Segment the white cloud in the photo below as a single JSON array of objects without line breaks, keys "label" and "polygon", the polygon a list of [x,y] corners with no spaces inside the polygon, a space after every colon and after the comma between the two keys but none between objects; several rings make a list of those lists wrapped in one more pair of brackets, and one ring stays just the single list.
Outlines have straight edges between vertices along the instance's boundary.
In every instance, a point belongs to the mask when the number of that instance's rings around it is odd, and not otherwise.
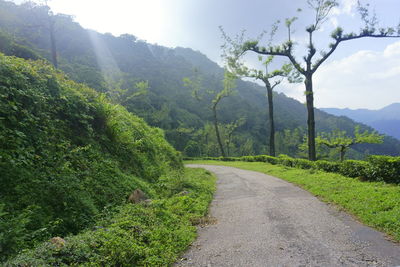
[{"label": "white cloud", "polygon": [[354,15],[355,8],[357,5],[357,0],[342,0],[339,6],[334,8],[332,11],[332,14],[337,16],[338,15],[343,15],[341,14],[350,15]]},{"label": "white cloud", "polygon": [[383,51],[360,51],[350,56],[323,65],[316,73],[314,77],[316,106],[323,107],[333,106],[338,107],[365,108],[380,108],[395,102],[400,102],[400,68],[399,64],[400,60],[400,41],[389,46]]},{"label": "white cloud", "polygon": [[[400,41],[387,46],[383,51],[377,51],[363,50],[344,58],[326,63],[320,67],[314,76],[314,92],[315,106],[320,107],[361,108],[378,109],[395,102],[400,102]],[[280,90],[289,96],[297,99],[302,102],[305,102],[304,92],[304,84],[294,85],[284,84]]]},{"label": "white cloud", "polygon": [[390,45],[388,45],[384,51],[384,54],[385,58],[398,57],[400,57],[400,42],[397,42]]},{"label": "white cloud", "polygon": [[336,28],[340,25],[339,24],[337,17],[331,17],[329,20],[333,27]]}]

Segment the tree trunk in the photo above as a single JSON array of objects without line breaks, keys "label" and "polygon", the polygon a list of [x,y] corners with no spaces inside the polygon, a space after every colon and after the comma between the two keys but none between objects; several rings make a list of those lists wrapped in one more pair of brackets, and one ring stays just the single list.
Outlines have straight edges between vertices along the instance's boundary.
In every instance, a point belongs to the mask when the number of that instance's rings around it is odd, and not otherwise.
[{"label": "tree trunk", "polygon": [[315,128],[314,107],[313,89],[312,78],[312,74],[307,74],[309,75],[305,75],[306,98],[306,102],[308,115],[307,123],[308,127],[308,156],[309,160],[314,161],[316,160],[316,156],[315,135]]},{"label": "tree trunk", "polygon": [[214,123],[216,134],[217,140],[220,148],[221,154],[223,157],[227,157],[226,156],[221,139],[218,126],[218,121],[217,117],[216,106],[213,106],[213,107]]},{"label": "tree trunk", "polygon": [[275,133],[274,120],[274,116],[273,111],[274,113],[273,104],[273,91],[272,87],[268,84],[266,84],[267,90],[267,94],[269,113],[269,124],[270,128],[269,147],[269,152],[270,156],[274,156],[275,158]]},{"label": "tree trunk", "polygon": [[228,135],[228,139],[226,143],[227,145],[227,149],[226,147],[227,151],[227,155],[229,158],[230,154],[230,146],[232,134],[231,133]]},{"label": "tree trunk", "polygon": [[54,22],[52,18],[50,16],[49,18],[49,26],[50,36],[51,48],[52,58],[52,62],[55,68],[58,68],[57,55],[56,45],[54,33]]},{"label": "tree trunk", "polygon": [[343,162],[345,154],[345,149],[346,148],[342,147],[340,149],[340,161]]}]

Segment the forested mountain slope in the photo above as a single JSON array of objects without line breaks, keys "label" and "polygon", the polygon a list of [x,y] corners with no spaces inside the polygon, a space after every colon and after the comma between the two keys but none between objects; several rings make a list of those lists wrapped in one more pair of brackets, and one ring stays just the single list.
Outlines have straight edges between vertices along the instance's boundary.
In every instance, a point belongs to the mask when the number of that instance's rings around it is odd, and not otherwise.
[{"label": "forested mountain slope", "polygon": [[327,108],[321,109],[329,113],[338,116],[345,116],[354,120],[354,121],[363,123],[372,127],[379,131],[381,133],[389,135],[395,137],[400,140],[400,103],[394,103],[390,105],[378,110],[358,109],[347,109]]},{"label": "forested mountain slope", "polygon": [[[222,87],[223,69],[199,52],[186,48],[177,48],[173,49],[147,43],[131,35],[123,35],[116,37],[110,34],[101,34],[94,31],[84,29],[68,15],[50,15],[46,7],[29,4],[19,5],[0,0],[0,30],[9,43],[24,47],[31,53],[25,53],[22,57],[33,58],[42,57],[51,61],[51,44],[49,36],[49,21],[53,21],[59,68],[73,80],[85,83],[100,92],[106,92],[115,102],[123,104],[128,110],[144,118],[149,124],[164,129],[168,140],[175,148],[190,156],[215,156],[219,154],[211,122],[210,95],[199,102],[193,97],[190,89],[183,86],[183,77],[194,77],[195,68],[202,78],[204,91],[210,90],[219,91]],[[243,122],[234,131],[230,146],[230,155],[243,155],[267,153],[267,108],[264,88],[251,82],[238,81],[235,95],[223,99],[219,108],[222,134],[227,140],[229,125],[242,118]],[[298,156],[298,145],[303,141],[306,125],[306,110],[303,104],[282,94],[275,94],[277,141],[277,152]],[[316,114],[317,130],[327,132],[338,128],[352,133],[356,124],[351,119],[335,117],[317,109]],[[358,145],[350,155],[360,158],[362,153],[399,155],[400,150],[400,142],[392,138],[385,138],[385,143],[381,145]],[[148,81],[149,87],[147,94],[139,94],[131,98],[137,91],[136,84],[140,81]],[[362,130],[371,128],[363,125]]]},{"label": "forested mountain slope", "polygon": [[160,129],[150,127],[140,118],[128,112],[124,107],[112,104],[100,94],[84,85],[69,80],[42,61],[29,62],[13,57],[7,57],[0,53],[0,167],[1,173],[0,202],[0,261],[21,249],[29,248],[38,242],[54,236],[63,236],[76,233],[91,226],[106,206],[116,206],[124,203],[128,195],[136,188],[140,188],[150,195],[156,196],[151,188],[152,184],[172,170],[181,170],[183,166],[179,155],[165,139]]}]

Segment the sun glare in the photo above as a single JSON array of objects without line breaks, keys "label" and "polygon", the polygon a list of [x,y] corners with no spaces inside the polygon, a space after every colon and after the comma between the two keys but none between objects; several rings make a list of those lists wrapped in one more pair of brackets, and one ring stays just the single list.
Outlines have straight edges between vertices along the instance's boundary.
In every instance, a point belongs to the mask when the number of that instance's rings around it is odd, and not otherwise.
[{"label": "sun glare", "polygon": [[79,21],[84,27],[97,30],[101,32],[109,32],[115,35],[126,33],[132,33],[141,39],[151,42],[155,42],[162,36],[166,23],[164,20],[165,3],[161,0],[141,1],[137,0],[131,1],[124,0],[106,1],[102,1],[88,0],[84,1],[74,0],[54,0],[48,3],[56,13],[65,13],[74,15],[77,21]]}]

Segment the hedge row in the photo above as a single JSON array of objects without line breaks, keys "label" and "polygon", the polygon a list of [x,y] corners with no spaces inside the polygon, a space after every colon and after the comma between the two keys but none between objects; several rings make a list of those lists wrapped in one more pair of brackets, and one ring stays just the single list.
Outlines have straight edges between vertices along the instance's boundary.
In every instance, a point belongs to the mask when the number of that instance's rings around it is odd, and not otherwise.
[{"label": "hedge row", "polygon": [[[278,164],[290,167],[305,169],[315,169],[342,174],[342,175],[350,177],[358,177],[364,180],[375,181],[383,181],[389,183],[393,183],[400,184],[400,157],[382,156],[369,156],[366,161],[354,160],[348,160],[341,162],[335,162],[323,160],[314,161],[298,158],[292,158],[285,155],[281,155],[277,157],[274,157],[266,155],[259,155],[255,156],[229,157],[205,157],[200,159],[205,160],[237,161],[258,162],[266,162],[272,164]],[[194,158],[186,158],[186,160],[192,159]]]}]

